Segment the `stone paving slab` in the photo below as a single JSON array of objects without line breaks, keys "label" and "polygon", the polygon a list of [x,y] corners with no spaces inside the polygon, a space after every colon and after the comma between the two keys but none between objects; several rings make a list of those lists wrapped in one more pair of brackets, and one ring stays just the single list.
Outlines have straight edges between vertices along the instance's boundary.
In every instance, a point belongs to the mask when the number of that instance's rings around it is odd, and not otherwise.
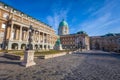
[{"label": "stone paving slab", "polygon": [[[20,65],[20,61],[18,60],[10,60],[5,58],[1,56],[0,57],[0,80],[120,80],[120,55],[112,54],[110,54],[102,52],[97,53],[98,52],[93,51],[85,54],[81,53],[77,54],[68,54],[64,56],[54,58],[50,59],[43,60],[41,59],[35,59],[35,61],[37,64],[37,65],[27,68],[24,67]],[[94,55],[95,52],[96,54]]]}]

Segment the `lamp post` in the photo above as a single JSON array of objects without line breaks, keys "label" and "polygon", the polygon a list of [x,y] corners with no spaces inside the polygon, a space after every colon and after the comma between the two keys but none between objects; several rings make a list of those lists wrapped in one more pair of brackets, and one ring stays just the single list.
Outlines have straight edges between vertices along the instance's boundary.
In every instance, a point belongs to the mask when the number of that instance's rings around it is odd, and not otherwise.
[{"label": "lamp post", "polygon": [[75,39],[76,46],[76,50],[79,49],[79,39],[78,35]]},{"label": "lamp post", "polygon": [[83,48],[82,43],[80,40],[79,45],[81,53],[82,51],[82,46]]}]

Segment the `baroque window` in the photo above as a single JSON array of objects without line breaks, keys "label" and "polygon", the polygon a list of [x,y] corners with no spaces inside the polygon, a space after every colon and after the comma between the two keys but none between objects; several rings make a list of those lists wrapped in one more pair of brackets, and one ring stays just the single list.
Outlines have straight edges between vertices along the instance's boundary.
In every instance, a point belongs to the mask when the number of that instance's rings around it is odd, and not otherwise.
[{"label": "baroque window", "polygon": [[8,13],[4,13],[3,16],[3,18],[8,19],[9,14]]},{"label": "baroque window", "polygon": [[4,28],[5,30],[6,25],[4,22],[2,25],[3,30]]}]

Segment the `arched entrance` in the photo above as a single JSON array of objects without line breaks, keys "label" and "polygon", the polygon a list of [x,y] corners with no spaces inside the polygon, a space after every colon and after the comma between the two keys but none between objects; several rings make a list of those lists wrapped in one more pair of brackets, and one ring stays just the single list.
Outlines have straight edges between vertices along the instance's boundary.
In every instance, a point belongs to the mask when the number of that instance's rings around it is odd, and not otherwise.
[{"label": "arched entrance", "polygon": [[42,45],[40,45],[40,49],[42,49]]},{"label": "arched entrance", "polygon": [[26,44],[22,44],[21,47],[21,49],[25,50],[24,49],[26,48]]},{"label": "arched entrance", "polygon": [[18,44],[17,43],[13,43],[12,45],[12,49],[13,49],[17,50],[18,48]]},{"label": "arched entrance", "polygon": [[46,49],[46,45],[44,45],[44,49]]},{"label": "arched entrance", "polygon": [[38,49],[38,45],[36,43],[35,48],[36,49]]},{"label": "arched entrance", "polygon": [[100,49],[100,47],[99,43],[95,43],[95,49],[98,50]]}]

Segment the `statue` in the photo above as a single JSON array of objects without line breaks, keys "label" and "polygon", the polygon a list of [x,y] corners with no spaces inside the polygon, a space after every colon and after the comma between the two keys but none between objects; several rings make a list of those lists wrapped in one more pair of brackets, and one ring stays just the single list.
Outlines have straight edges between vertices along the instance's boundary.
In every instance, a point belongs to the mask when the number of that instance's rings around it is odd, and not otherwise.
[{"label": "statue", "polygon": [[60,38],[58,38],[55,45],[57,50],[62,50],[62,46],[61,43]]},{"label": "statue", "polygon": [[59,37],[56,42],[56,46],[59,46],[61,44],[60,39]]},{"label": "statue", "polygon": [[36,51],[33,50],[32,41],[33,41],[32,38],[34,29],[33,29],[31,25],[30,24],[29,33],[28,45],[24,53],[24,59],[22,63],[20,64],[26,67],[32,66],[36,64],[34,61],[34,52]]},{"label": "statue", "polygon": [[32,26],[30,24],[29,32],[28,45],[26,49],[27,50],[33,50],[32,42],[33,40],[32,41],[33,32],[34,30]]}]

